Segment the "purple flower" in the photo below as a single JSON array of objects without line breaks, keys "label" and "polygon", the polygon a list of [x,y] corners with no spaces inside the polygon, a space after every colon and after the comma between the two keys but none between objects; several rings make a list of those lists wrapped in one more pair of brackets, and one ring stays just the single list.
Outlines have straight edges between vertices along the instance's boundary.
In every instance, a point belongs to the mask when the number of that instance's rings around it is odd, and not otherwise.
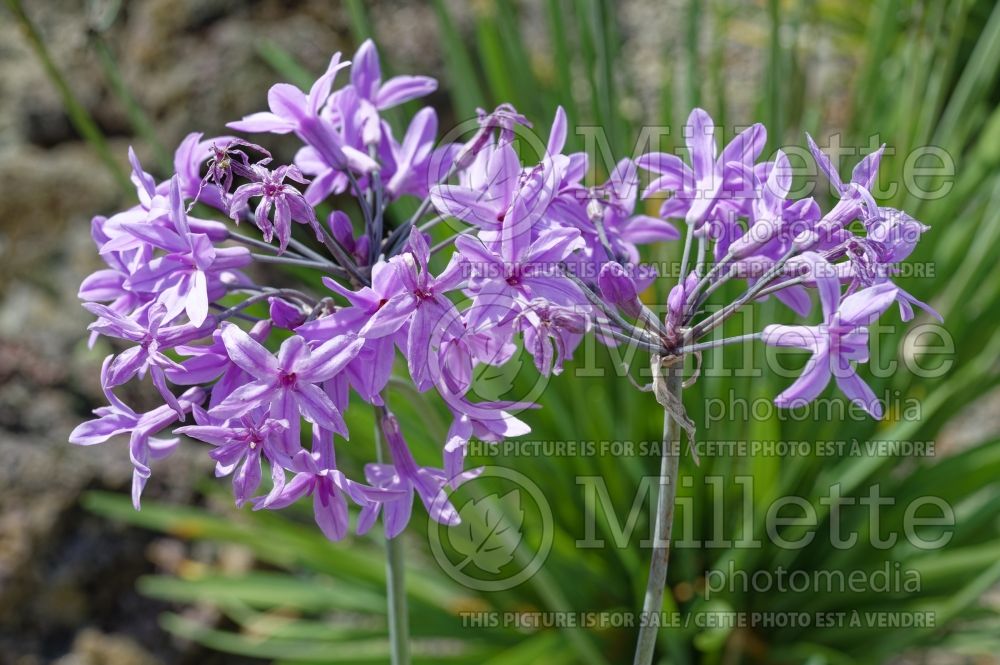
[{"label": "purple flower", "polygon": [[[576,257],[579,262],[578,274],[591,276],[599,274],[602,266],[610,259],[624,263],[637,263],[640,259],[638,245],[678,239],[680,233],[670,222],[643,214],[634,214],[639,184],[635,163],[629,159],[623,159],[616,166],[606,183],[590,188],[563,183],[546,214],[545,218],[580,230],[586,245],[585,250]],[[608,256],[608,247],[612,256]]]},{"label": "purple flower", "polygon": [[304,323],[309,313],[281,298],[275,297],[268,298],[269,308],[269,313],[271,320],[277,327],[293,330]]},{"label": "purple flower", "polygon": [[683,282],[679,283],[672,288],[668,294],[667,305],[667,311],[665,319],[667,334],[675,334],[687,315],[686,305],[687,299],[693,291],[695,286],[698,282],[698,277],[696,273],[692,271],[688,275]]},{"label": "purple flower", "polygon": [[854,168],[851,181],[845,184],[841,181],[836,168],[829,159],[818,147],[811,136],[807,134],[807,141],[811,152],[819,167],[825,174],[833,188],[840,197],[838,203],[815,225],[819,240],[827,240],[839,230],[863,214],[866,207],[872,215],[877,214],[878,206],[870,191],[877,178],[877,172],[884,149],[884,144],[877,150],[865,156]]},{"label": "purple flower", "polygon": [[786,198],[792,186],[792,171],[787,157],[780,149],[776,155],[774,164],[764,182],[758,181],[751,168],[747,176],[755,181],[755,196],[751,204],[751,221],[746,233],[731,243],[728,250],[731,255],[737,258],[749,256],[766,244],[781,231],[785,223]]},{"label": "purple flower", "polygon": [[[861,288],[887,282],[899,271],[898,264],[908,258],[921,236],[929,228],[904,212],[893,208],[878,207],[875,216],[864,219],[868,235],[863,239],[852,235],[845,245],[852,288]],[[906,322],[913,319],[913,306],[917,306],[939,321],[943,321],[941,315],[929,305],[897,286],[897,299],[902,320]]]},{"label": "purple flower", "polygon": [[[402,294],[403,288],[397,269],[398,260],[388,262],[380,262],[373,266],[371,286],[352,291],[330,278],[323,278],[324,285],[348,300],[351,306],[338,308],[334,313],[304,324],[297,329],[298,333],[309,340],[319,342],[341,335],[356,335],[369,323],[372,317],[394,297]],[[382,405],[381,392],[390,378],[394,357],[394,346],[398,341],[404,349],[406,337],[402,330],[396,334],[374,337],[364,337],[364,344],[356,356],[348,364],[345,371],[351,385],[365,401],[377,405]]]},{"label": "purple flower", "polygon": [[[182,221],[176,213],[176,204],[171,199],[172,182],[156,183],[152,176],[144,171],[135,153],[130,146],[129,157],[132,168],[131,180],[135,184],[140,205],[114,215],[103,222],[102,233],[105,237],[100,244],[100,253],[121,252],[142,248],[149,241],[133,232],[138,227],[141,233],[141,225],[156,227],[165,226],[176,233],[193,233],[205,235],[214,243],[226,240],[229,236],[226,226],[221,222],[185,217]],[[178,199],[183,200],[183,174],[175,177],[179,184]]]},{"label": "purple flower", "polygon": [[[211,206],[228,214],[228,196],[237,177],[254,179],[255,175],[248,150],[258,153],[262,156],[256,161],[256,166],[265,166],[272,161],[270,153],[259,145],[234,137],[222,136],[202,141],[201,134],[190,134],[178,149],[175,158],[175,169],[181,182],[181,191],[185,197]],[[207,171],[204,177],[200,177],[201,165],[207,165]]]},{"label": "purple flower", "polygon": [[340,372],[361,347],[363,340],[348,336],[336,337],[311,350],[302,336],[293,336],[283,341],[276,358],[235,324],[223,324],[222,339],[231,360],[252,377],[252,381],[234,391],[222,402],[209,411],[210,416],[217,418],[231,418],[241,416],[257,406],[269,406],[271,418],[288,421],[289,427],[284,434],[286,450],[290,455],[299,448],[300,414],[309,421],[325,429],[347,436],[347,428],[338,409],[319,385]]},{"label": "purple flower", "polygon": [[452,526],[461,522],[458,513],[448,499],[444,491],[450,480],[442,469],[417,465],[401,433],[397,419],[389,412],[380,421],[393,464],[369,464],[364,468],[367,481],[376,488],[399,492],[399,497],[369,504],[364,507],[359,518],[358,531],[365,532],[373,525],[380,511],[384,511],[384,523],[386,538],[392,538],[400,534],[410,520],[414,492],[418,495],[432,519],[441,524]]},{"label": "purple flower", "polygon": [[[221,331],[217,329],[212,333],[212,342],[206,345],[178,345],[173,351],[188,358],[176,366],[165,370],[168,379],[178,385],[193,385],[206,384],[215,381],[211,388],[208,405],[210,409],[220,403],[237,388],[245,384],[249,379],[249,375],[231,360],[222,339]],[[271,330],[271,322],[266,319],[255,324],[251,329],[249,335],[253,339],[261,343],[267,338]]]},{"label": "purple flower", "polygon": [[[272,171],[258,165],[252,166],[257,181],[240,186],[234,193],[230,202],[229,215],[237,222],[240,214],[247,207],[250,198],[261,197],[253,216],[255,223],[262,230],[265,242],[271,242],[276,231],[279,242],[279,253],[284,252],[291,237],[291,221],[310,225],[319,239],[322,235],[313,207],[308,203],[300,192],[291,185],[284,182],[286,178],[302,184],[307,182],[296,166],[280,166]],[[268,218],[273,206],[274,216],[273,222]]]},{"label": "purple flower", "polygon": [[305,496],[312,496],[315,521],[327,538],[334,541],[342,539],[346,535],[349,525],[348,507],[345,498],[345,494],[360,506],[367,507],[376,502],[397,499],[403,492],[376,489],[350,480],[336,466],[332,434],[319,428],[313,428],[312,451],[300,450],[291,461],[289,469],[295,473],[291,481],[275,487],[266,497],[255,500],[255,509],[279,509],[289,506]]},{"label": "purple flower", "polygon": [[355,238],[353,226],[348,215],[342,211],[336,210],[329,215],[327,222],[330,230],[334,238],[348,253],[355,261],[357,265],[366,265],[369,261],[369,249],[370,239],[368,234]]},{"label": "purple flower", "polygon": [[404,194],[410,194],[422,197],[428,194],[431,181],[430,169],[433,166],[439,169],[448,161],[444,155],[452,149],[447,146],[440,152],[434,151],[437,129],[437,117],[433,109],[428,107],[421,110],[413,118],[400,144],[393,139],[387,124],[384,131],[388,144],[387,165],[385,169],[388,179],[385,187],[386,193],[392,200]]},{"label": "purple flower", "polygon": [[467,170],[463,175],[465,182],[461,185],[439,185],[431,188],[430,195],[435,208],[442,214],[451,216],[478,227],[480,240],[491,246],[499,242],[501,235],[522,236],[525,241],[530,240],[533,227],[545,213],[552,198],[555,186],[559,181],[552,160],[546,160],[534,168],[524,171],[511,143],[504,143],[483,153],[484,159],[477,160],[477,167]]},{"label": "purple flower", "polygon": [[[102,443],[117,435],[129,433],[130,437],[129,452],[133,466],[132,497],[134,507],[139,510],[141,494],[151,474],[149,464],[151,460],[164,458],[173,452],[178,440],[157,438],[153,436],[178,420],[179,412],[167,404],[141,414],[137,413],[118,399],[111,389],[109,374],[113,359],[110,355],[104,361],[101,372],[101,384],[109,405],[93,410],[99,418],[79,424],[70,434],[69,441],[74,444],[86,446]],[[190,410],[204,399],[204,392],[200,387],[189,388],[177,401],[180,414]]]},{"label": "purple flower", "polygon": [[[739,232],[732,234],[723,261],[731,260],[730,269],[731,274],[748,280],[750,286],[797,246],[796,239],[815,236],[814,228],[820,217],[820,209],[813,198],[790,201],[786,199],[792,180],[790,164],[783,152],[778,151],[774,164],[769,169],[764,180],[760,180],[757,173],[747,173],[747,180],[754,182],[755,194],[750,206],[749,224],[745,233]],[[774,296],[802,317],[808,315],[812,305],[808,292],[803,286],[793,285],[777,291]],[[815,249],[826,248],[829,243],[822,243]],[[720,238],[716,245],[717,251],[724,241]],[[815,246],[811,240],[805,244]]]},{"label": "purple flower", "polygon": [[167,385],[165,371],[170,370],[179,370],[180,366],[161,351],[206,335],[205,330],[186,325],[161,327],[166,312],[160,307],[146,311],[146,323],[123,316],[103,305],[95,303],[86,303],[83,307],[100,318],[90,325],[90,329],[103,335],[138,343],[114,357],[102,379],[108,388],[121,385],[137,375],[142,379],[148,371],[153,383],[164,400],[183,419],[182,407]]},{"label": "purple flower", "polygon": [[612,261],[605,264],[600,271],[597,282],[602,296],[607,302],[622,309],[628,316],[635,318],[639,316],[642,308],[635,282],[622,265]]},{"label": "purple flower", "polygon": [[356,89],[360,97],[370,102],[379,110],[385,110],[414,99],[428,95],[437,89],[437,83],[434,78],[422,76],[396,76],[383,83],[378,53],[372,39],[364,41],[355,54],[351,71],[351,82]]},{"label": "purple flower", "polygon": [[[248,147],[264,155],[260,163],[270,162],[270,154],[260,146],[229,136],[221,136],[202,141],[203,133],[190,133],[179,145],[174,156],[174,169],[180,184],[180,190],[183,197],[226,211],[227,207],[225,199],[232,186],[235,174],[246,177],[250,170],[249,155],[241,148]],[[201,170],[207,161],[207,173],[202,177]]]},{"label": "purple flower", "polygon": [[[124,252],[108,252],[100,255],[109,268],[96,271],[84,279],[78,291],[78,298],[88,302],[107,302],[110,310],[120,314],[126,315],[151,302],[155,296],[130,290],[127,286],[128,277],[134,270],[148,261],[152,254],[152,248],[146,244],[136,249]],[[103,230],[108,219],[96,216],[91,222],[91,234],[98,248],[110,240]],[[91,347],[97,339],[98,332],[92,332],[90,339]]]},{"label": "purple flower", "polygon": [[[333,541],[348,534],[350,502],[361,507],[357,530],[364,533],[382,516],[387,536],[398,536],[411,517],[415,494],[437,522],[452,526],[460,520],[446,493],[481,472],[463,469],[470,439],[493,442],[530,431],[516,414],[537,404],[471,400],[477,368],[506,365],[520,349],[531,355],[539,375],[558,374],[588,330],[609,347],[638,332],[611,307],[648,329],[642,352],[671,358],[757,337],[769,345],[805,349],[812,355],[801,376],[775,400],[781,407],[817,397],[833,376],[847,396],[878,416],[882,408],[853,366],[868,359],[868,325],[896,299],[905,320],[920,302],[891,283],[908,256],[926,227],[898,210],[879,207],[871,194],[882,149],[863,159],[846,185],[810,137],[810,148],[840,200],[824,216],[814,199],[791,200],[791,168],[784,152],[757,164],[767,135],[760,124],[748,128],[718,152],[715,126],[706,112],[696,108],[687,120],[687,160],[659,152],[617,162],[605,183],[592,185],[586,152],[563,154],[569,132],[567,114],[559,107],[538,163],[524,163],[513,139],[528,120],[507,103],[478,114],[478,127],[468,141],[435,146],[439,120],[431,108],[422,108],[396,136],[381,111],[432,92],[437,84],[427,77],[395,77],[384,82],[375,45],[367,40],[355,55],[349,83],[335,89],[335,78],[348,64],[335,53],[326,71],[307,91],[282,83],[268,90],[268,110],[229,125],[237,130],[292,135],[299,140],[293,164],[274,164],[267,149],[237,138],[189,134],[174,153],[174,176],[158,183],[128,151],[138,204],[91,224],[92,237],[107,265],[84,280],[78,293],[95,316],[91,340],[102,334],[128,341],[127,349],[105,360],[100,377],[109,403],[70,435],[74,444],[93,445],[120,433],[130,434],[135,504],[150,473],[149,461],[172,451],[177,441],[153,436],[192,412],[195,423],[174,430],[206,442],[218,476],[231,476],[236,504],[279,510],[308,495],[320,530]],[[412,387],[441,399],[454,416],[441,450],[442,467],[418,465],[386,403],[398,350],[406,361]],[[357,397],[374,405],[390,456],[365,468],[366,485],[351,480],[336,466],[334,435],[348,436],[343,414]],[[658,277],[654,267],[640,265],[640,245],[679,238],[672,217],[686,220],[685,276],[669,291],[663,326],[638,298]],[[808,289],[819,290],[824,319],[817,325],[768,326],[761,333],[702,341],[743,308],[773,295],[804,316],[813,304]],[[296,268],[297,291],[257,284],[241,271],[251,260],[247,245],[273,253],[255,258]],[[115,397],[113,387],[149,373],[164,405],[139,415]],[[196,202],[208,204],[238,222],[253,220],[269,244],[277,236],[277,250],[231,230],[230,222],[198,219],[190,214]],[[637,211],[639,167],[657,174],[642,196],[669,193],[656,218]],[[451,217],[471,226],[431,249],[426,231]],[[315,207],[335,193],[356,199],[357,206],[338,203],[321,228]],[[322,246],[294,242],[292,222],[309,225]],[[711,296],[732,295],[735,280],[746,280],[746,291],[716,309]],[[683,423],[683,406],[659,392],[656,398]],[[393,204],[406,195],[424,199],[413,213]],[[263,463],[269,464],[273,489],[261,494]],[[301,438],[302,418],[311,424],[311,443]],[[363,228],[347,216],[356,206]],[[314,296],[321,281],[332,293]],[[248,333],[230,321],[249,321]],[[173,386],[192,386],[178,398]]]},{"label": "purple flower", "polygon": [[517,328],[522,332],[525,349],[532,355],[537,369],[544,376],[561,374],[563,362],[572,355],[573,351],[588,328],[588,315],[576,309],[552,304],[545,300],[537,299],[528,303],[517,317]]},{"label": "purple flower", "polygon": [[457,328],[460,318],[453,304],[444,294],[454,289],[463,281],[462,266],[459,257],[455,257],[438,278],[431,275],[428,265],[430,251],[423,233],[414,229],[409,236],[409,251],[393,259],[399,281],[399,290],[377,309],[358,334],[364,338],[375,339],[395,333],[405,324],[409,323],[406,352],[411,375],[418,389],[427,389],[432,382],[428,360],[428,355],[434,339],[439,339],[443,330],[453,335],[461,334],[461,330]]},{"label": "purple flower", "polygon": [[475,298],[469,314],[469,325],[475,327],[484,322],[502,323],[512,319],[518,310],[514,305],[539,298],[564,306],[582,305],[586,302],[582,293],[562,272],[560,265],[572,252],[582,248],[584,244],[577,229],[551,228],[542,231],[534,242],[526,244],[524,235],[504,236],[499,254],[487,249],[480,240],[467,236],[460,236],[456,241],[456,247],[468,263],[471,275],[470,282]]},{"label": "purple flower", "polygon": [[619,162],[606,183],[599,190],[606,195],[603,222],[612,248],[617,250],[621,248],[630,261],[639,261],[635,245],[675,240],[680,237],[679,231],[669,222],[643,214],[633,214],[637,200],[638,190],[638,177],[635,163],[631,160],[626,159]]},{"label": "purple flower", "polygon": [[347,144],[337,130],[332,118],[324,117],[322,112],[329,98],[334,79],[339,71],[351,63],[341,62],[339,51],[332,58],[326,73],[313,84],[308,94],[289,84],[279,83],[271,87],[268,94],[269,112],[259,112],[246,117],[242,121],[229,123],[229,127],[238,131],[253,132],[267,132],[281,134],[294,133],[311,148],[329,171],[341,171],[348,168],[364,173],[378,168],[377,164],[364,152]]},{"label": "purple flower", "polygon": [[[433,377],[438,391],[443,394],[464,395],[471,386],[475,365],[481,364],[499,367],[512,358],[518,347],[512,342],[515,321],[499,325],[486,321],[475,327],[469,327],[468,314],[464,313],[457,325],[441,326],[434,340],[437,353]],[[512,310],[519,311],[520,305],[512,302]]]},{"label": "purple flower", "polygon": [[650,153],[637,158],[636,163],[641,168],[660,175],[647,186],[644,198],[666,191],[674,193],[661,207],[660,216],[664,218],[683,217],[693,231],[700,231],[709,217],[716,202],[728,192],[745,190],[742,169],[729,164],[752,166],[766,143],[766,131],[762,125],[755,124],[734,138],[718,156],[715,138],[715,127],[710,116],[703,109],[693,109],[685,126],[687,148],[692,166],[688,167],[678,156],[665,153]]},{"label": "purple flower", "polygon": [[216,248],[208,235],[195,232],[190,227],[179,189],[179,182],[176,177],[171,180],[169,198],[171,227],[146,223],[126,223],[122,225],[131,235],[159,249],[165,250],[166,254],[151,259],[135,269],[127,279],[126,287],[138,291],[158,293],[156,300],[166,308],[165,322],[170,322],[183,311],[195,326],[203,325],[208,315],[209,303],[224,291],[218,279],[218,273],[247,265],[251,257],[245,247]]},{"label": "purple flower", "polygon": [[882,418],[882,406],[871,389],[858,375],[851,362],[868,362],[868,326],[895,301],[897,289],[891,284],[883,283],[855,293],[840,300],[840,287],[832,266],[816,253],[808,252],[799,257],[803,263],[809,266],[818,288],[824,316],[822,324],[814,326],[790,325],[768,325],[763,332],[763,343],[773,346],[802,348],[813,353],[799,377],[791,386],[773,400],[778,407],[788,407],[806,403],[816,398],[827,385],[832,375],[840,388],[853,403],[859,404],[875,418]]},{"label": "purple flower", "polygon": [[[463,475],[464,461],[469,441],[474,437],[485,442],[495,442],[528,434],[531,430],[528,425],[511,414],[511,410],[522,410],[536,406],[529,404],[497,401],[473,403],[463,398],[445,393],[442,395],[453,414],[453,422],[447,434],[444,450],[444,469],[447,477],[457,479],[458,485],[470,476]],[[475,471],[465,472],[474,475]]]},{"label": "purple flower", "polygon": [[265,457],[271,465],[272,477],[275,487],[282,487],[285,479],[282,466],[290,461],[282,448],[281,435],[290,427],[287,421],[269,418],[260,410],[245,414],[239,420],[228,420],[220,424],[212,424],[209,415],[197,408],[194,412],[197,425],[177,428],[175,433],[189,436],[215,446],[210,455],[216,462],[215,474],[218,478],[233,474],[233,490],[238,508],[248,501],[259,486],[261,479],[261,455]]}]

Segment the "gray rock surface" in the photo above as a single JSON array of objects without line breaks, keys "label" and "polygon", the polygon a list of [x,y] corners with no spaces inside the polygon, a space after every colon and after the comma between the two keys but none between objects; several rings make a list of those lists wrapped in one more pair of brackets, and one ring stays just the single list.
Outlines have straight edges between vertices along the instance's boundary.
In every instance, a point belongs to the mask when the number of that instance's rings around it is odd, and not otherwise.
[{"label": "gray rock surface", "polygon": [[[100,361],[111,347],[87,348],[85,336],[90,317],[79,305],[75,292],[83,276],[101,265],[89,237],[90,217],[132,204],[87,144],[80,140],[32,51],[5,10],[0,10],[0,456],[5,461],[0,467],[0,663],[22,665],[151,665],[159,663],[242,663],[248,660],[208,654],[194,645],[178,643],[158,627],[158,616],[168,607],[137,595],[134,580],[167,564],[159,552],[185,547],[149,533],[115,525],[82,510],[78,499],[87,489],[127,490],[132,475],[125,441],[114,441],[84,450],[67,444],[68,432],[103,401],[97,380]],[[155,124],[160,142],[172,147],[189,131],[221,132],[225,121],[259,109],[265,102],[266,88],[279,77],[256,53],[257,41],[265,38],[293,51],[306,66],[318,71],[343,41],[345,21],[331,2],[309,2],[291,12],[280,2],[151,0],[126,6],[105,36],[120,64],[122,77]],[[47,0],[25,4],[79,99],[110,138],[112,151],[124,164],[127,146],[132,142],[151,170],[156,171],[152,149],[132,136],[124,107],[111,92],[86,32],[94,19],[81,13],[88,3]],[[186,503],[199,501],[193,484],[211,475],[209,460],[190,448],[156,466],[146,497]],[[153,404],[148,385],[121,394],[136,409]]]}]

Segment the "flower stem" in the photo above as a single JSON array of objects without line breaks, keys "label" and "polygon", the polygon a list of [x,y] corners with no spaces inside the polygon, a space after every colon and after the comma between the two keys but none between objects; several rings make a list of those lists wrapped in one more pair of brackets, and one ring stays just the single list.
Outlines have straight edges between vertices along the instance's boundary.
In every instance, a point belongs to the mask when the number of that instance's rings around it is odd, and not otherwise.
[{"label": "flower stem", "polygon": [[[240,234],[230,230],[228,239],[252,247],[276,254],[278,252],[278,248],[271,244],[258,239]],[[298,255],[294,252],[289,252],[289,255],[293,257]]]},{"label": "flower stem", "polygon": [[365,226],[366,230],[371,230],[373,223],[373,216],[372,209],[369,202],[365,196],[365,190],[362,189],[355,175],[348,169],[344,170],[354,190],[354,194],[362,211],[365,222]]},{"label": "flower stem", "polygon": [[432,255],[441,250],[453,245],[456,238],[462,235],[469,235],[477,230],[473,227],[469,227],[445,239],[433,246],[429,250]]},{"label": "flower stem", "polygon": [[227,319],[241,312],[245,309],[255,304],[266,300],[272,297],[283,297],[297,300],[307,305],[313,305],[317,302],[312,298],[301,292],[293,289],[266,289],[220,312],[216,317],[219,321]]},{"label": "flower stem", "polygon": [[[663,422],[663,456],[661,460],[660,481],[655,519],[653,548],[642,614],[648,620],[641,622],[633,665],[648,665],[652,662],[655,649],[659,622],[651,619],[651,615],[662,611],[663,597],[666,584],[679,464],[679,430],[678,423],[665,408]],[[658,369],[667,375],[663,378],[666,389],[679,401],[682,387],[682,370],[681,365]]]},{"label": "flower stem", "polygon": [[256,261],[264,263],[269,263],[302,267],[322,270],[340,276],[346,273],[330,262],[322,262],[306,259],[302,259],[284,256],[274,256],[252,253],[251,258]]},{"label": "flower stem", "polygon": [[610,243],[603,221],[604,212],[603,207],[600,207],[600,214],[592,216],[591,219],[597,231],[599,240],[607,256],[609,261],[616,261],[618,260]]},{"label": "flower stem", "polygon": [[[564,276],[576,285],[589,301],[599,310],[609,317],[612,322],[618,325],[621,329],[630,339],[656,348],[659,342],[649,331],[637,327],[625,320],[617,310],[606,303],[602,299],[593,289],[570,270],[566,264],[561,263],[559,267]],[[653,330],[659,334],[658,327]],[[654,317],[653,324],[658,326]]]},{"label": "flower stem", "polygon": [[[374,194],[373,201],[374,212],[373,217],[373,225],[368,229],[369,235],[369,259],[368,264],[373,267],[381,253],[381,245],[383,238],[384,206],[384,193],[381,175],[378,171],[374,171],[371,176]],[[369,154],[374,160],[377,156],[376,148],[373,144],[369,149]]]},{"label": "flower stem", "polygon": [[727,338],[721,338],[704,342],[681,347],[673,351],[678,355],[700,351],[718,347],[726,345],[761,339],[762,333],[760,332],[746,334]]},{"label": "flower stem", "polygon": [[289,238],[289,247],[295,249],[300,254],[307,258],[323,261],[328,260],[321,254],[313,250],[300,241],[294,238]]},{"label": "flower stem", "polygon": [[[405,573],[401,538],[386,538],[386,576],[387,610],[391,661],[391,665],[409,665],[410,661],[409,629],[407,603],[405,587]],[[383,445],[382,418],[385,414],[385,407],[375,407],[375,438],[377,459],[379,463],[383,463]]]},{"label": "flower stem", "polygon": [[[432,202],[430,192],[423,200],[422,200],[414,214],[406,221],[395,229],[387,238],[383,244],[383,253],[387,256],[392,256],[396,254],[403,241],[405,241],[408,236],[410,229],[420,221],[426,212],[430,209]],[[436,184],[447,183],[452,177],[458,173],[459,168],[457,163],[453,163],[447,172]]]},{"label": "flower stem", "polygon": [[774,283],[759,292],[756,297],[761,298],[786,288],[802,284],[807,280],[804,276],[801,276]]},{"label": "flower stem", "polygon": [[420,231],[426,232],[439,224],[449,218],[444,215],[439,215],[425,222],[418,227]]},{"label": "flower stem", "polygon": [[352,282],[355,288],[370,285],[370,280],[362,273],[353,259],[348,255],[346,250],[341,246],[339,242],[325,226],[321,226],[322,238],[324,245],[340,265],[348,277]]},{"label": "flower stem", "polygon": [[687,276],[688,269],[691,250],[692,248],[693,234],[691,226],[689,227],[685,236],[685,241],[683,249],[678,280],[678,285],[683,285]]},{"label": "flower stem", "polygon": [[405,588],[403,557],[401,541],[398,537],[386,540],[386,575],[388,622],[392,665],[409,665],[410,660],[408,616]]},{"label": "flower stem", "polygon": [[774,266],[765,274],[737,300],[724,307],[700,322],[692,328],[688,338],[695,340],[724,322],[728,318],[746,304],[754,299],[777,278],[781,276],[784,266],[796,251],[792,249],[776,262]]}]

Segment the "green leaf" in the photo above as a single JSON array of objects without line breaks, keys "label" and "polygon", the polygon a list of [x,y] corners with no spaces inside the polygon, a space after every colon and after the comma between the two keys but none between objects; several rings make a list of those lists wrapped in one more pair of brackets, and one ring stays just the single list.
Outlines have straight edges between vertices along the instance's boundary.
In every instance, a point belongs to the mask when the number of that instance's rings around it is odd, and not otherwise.
[{"label": "green leaf", "polygon": [[21,0],[4,0],[7,6],[36,55],[46,75],[57,91],[72,125],[89,144],[125,192],[132,189],[128,177],[111,150],[104,134],[86,107],[82,104],[54,59],[42,35],[34,22],[27,14]]},{"label": "green leaf", "polygon": [[256,45],[257,54],[280,75],[288,82],[304,90],[309,90],[316,77],[301,65],[293,55],[271,40],[263,40]]},{"label": "green leaf", "polygon": [[178,602],[206,602],[219,603],[239,601],[253,608],[289,607],[314,612],[337,609],[363,611],[381,614],[385,612],[385,602],[380,592],[351,585],[345,582],[314,576],[301,578],[277,573],[254,572],[239,576],[210,575],[189,579],[182,579],[165,576],[149,576],[141,578],[137,584],[140,592],[151,597]]}]

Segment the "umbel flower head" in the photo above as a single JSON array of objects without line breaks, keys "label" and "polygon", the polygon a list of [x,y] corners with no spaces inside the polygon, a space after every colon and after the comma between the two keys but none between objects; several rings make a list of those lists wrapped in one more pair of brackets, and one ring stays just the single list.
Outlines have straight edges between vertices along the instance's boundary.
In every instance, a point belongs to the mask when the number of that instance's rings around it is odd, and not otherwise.
[{"label": "umbel flower head", "polygon": [[[100,378],[108,402],[69,436],[76,445],[98,445],[127,433],[136,508],[155,462],[174,451],[181,435],[204,443],[218,475],[231,477],[235,504],[276,511],[300,500],[312,500],[317,525],[332,540],[347,535],[351,504],[359,509],[358,529],[365,532],[380,519],[389,538],[405,529],[417,501],[442,525],[460,521],[446,494],[477,473],[464,467],[469,440],[497,441],[530,431],[516,414],[537,404],[477,400],[472,388],[478,367],[503,364],[522,348],[541,375],[558,374],[588,331],[607,344],[633,343],[662,361],[722,343],[752,340],[811,353],[802,375],[774,400],[781,407],[813,400],[831,381],[877,418],[883,410],[855,366],[868,360],[868,327],[896,301],[905,320],[914,305],[932,311],[891,281],[927,227],[900,211],[879,206],[871,193],[882,151],[865,157],[846,184],[809,137],[810,148],[839,199],[825,214],[814,199],[790,200],[792,174],[783,152],[761,162],[766,131],[755,124],[718,150],[721,131],[703,109],[693,110],[685,130],[688,159],[654,152],[610,165],[608,182],[588,185],[589,160],[585,153],[564,153],[569,119],[557,108],[545,153],[526,164],[512,142],[529,121],[508,104],[478,114],[478,127],[464,143],[436,144],[437,116],[431,107],[419,109],[397,139],[382,112],[435,91],[436,81],[415,75],[383,79],[376,50],[369,40],[349,63],[338,53],[308,91],[277,83],[267,94],[268,109],[229,124],[233,132],[294,135],[301,144],[292,164],[276,164],[260,138],[188,136],[175,153],[175,174],[158,184],[130,150],[137,205],[92,223],[92,236],[106,266],[85,279],[78,294],[94,317],[91,341],[106,336],[118,350],[104,360]],[[442,402],[453,418],[438,460],[417,460],[385,393],[398,355],[414,389]],[[815,325],[767,325],[760,333],[731,340],[702,341],[737,311],[773,294],[800,316],[808,316],[817,291],[823,319]],[[670,283],[639,262],[641,245],[678,240],[685,236],[680,278]],[[118,386],[148,377],[164,403],[145,413],[137,413],[114,394]],[[382,460],[365,434],[350,441],[344,412],[368,402],[385,448]],[[349,478],[337,465],[336,447],[349,445],[370,458],[362,478]],[[705,304],[728,281],[746,282],[740,297],[709,310]],[[294,267],[295,287],[258,281],[276,264]],[[657,217],[636,210],[643,173],[652,174],[642,198],[663,197]],[[412,199],[417,213],[393,226],[386,211],[401,199]],[[656,316],[639,295],[651,288],[666,298],[666,315]],[[441,240],[439,222],[446,219],[461,232]]]}]

